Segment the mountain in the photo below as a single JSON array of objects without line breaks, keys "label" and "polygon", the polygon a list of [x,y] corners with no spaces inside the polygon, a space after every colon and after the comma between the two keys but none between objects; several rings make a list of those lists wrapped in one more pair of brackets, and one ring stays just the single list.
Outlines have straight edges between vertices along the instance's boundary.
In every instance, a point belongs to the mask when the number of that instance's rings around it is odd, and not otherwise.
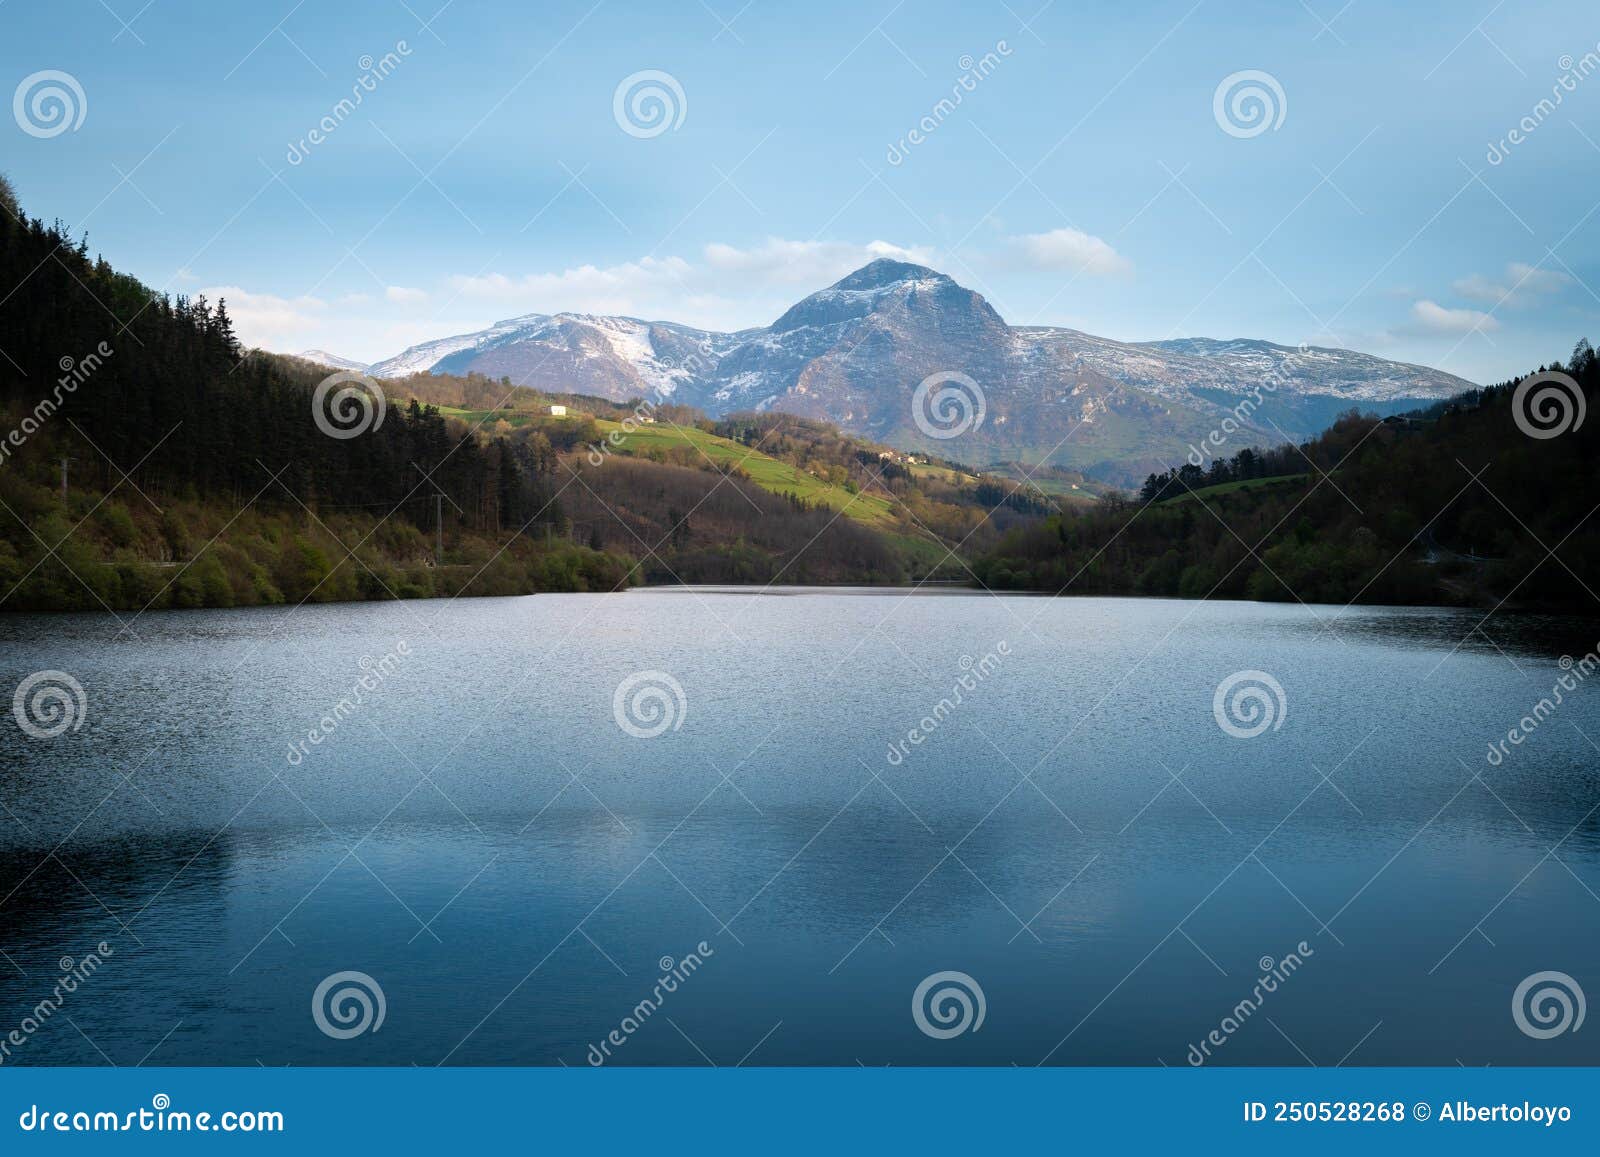
[{"label": "mountain", "polygon": [[[1473,389],[1473,383],[1439,371],[1339,349],[1285,347],[1262,341],[1194,339],[1128,344],[1059,327],[1010,327],[981,295],[924,266],[881,258],[799,302],[769,326],[724,334],[658,321],[576,314],[530,315],[503,321],[485,331],[425,343],[369,368],[378,377],[432,372],[500,376],[544,391],[590,393],[613,400],[660,396],[719,415],[743,410],[777,410],[834,422],[846,430],[909,450],[924,450],[983,466],[1044,460],[1124,484],[1180,461],[1227,419],[1240,425],[1220,451],[1311,436],[1352,405],[1388,415]],[[930,435],[962,422],[959,408],[917,420],[911,406],[918,384],[937,373],[965,375],[981,390],[982,408],[954,438]],[[1233,410],[1264,383],[1278,385],[1240,421]],[[971,395],[971,387],[947,380],[941,388]]]},{"label": "mountain", "polygon": [[345,358],[319,349],[305,350],[296,356],[303,360],[334,369],[364,372],[370,367],[365,363]]}]

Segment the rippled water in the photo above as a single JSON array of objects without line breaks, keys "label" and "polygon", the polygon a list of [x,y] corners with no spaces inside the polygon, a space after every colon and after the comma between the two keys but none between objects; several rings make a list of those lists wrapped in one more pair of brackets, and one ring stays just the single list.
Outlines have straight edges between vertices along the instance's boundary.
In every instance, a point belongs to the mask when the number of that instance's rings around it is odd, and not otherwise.
[{"label": "rippled water", "polygon": [[[39,1064],[581,1064],[614,1028],[613,1064],[1184,1064],[1191,1047],[1224,1024],[1216,1064],[1600,1064],[1600,1031],[1534,1039],[1517,1028],[1511,994],[1527,975],[1556,969],[1600,994],[1600,678],[1579,688],[1496,767],[1485,755],[1596,639],[1593,625],[1497,615],[1477,633],[1478,613],[1157,601],[706,589],[143,615],[124,634],[108,616],[10,616],[0,620],[3,688],[45,668],[70,673],[88,701],[81,728],[47,740],[10,728],[0,759],[0,1035],[29,1020],[62,973],[106,943],[99,968],[0,1061]],[[351,969],[371,976],[385,997],[382,1028],[339,1040],[318,1029],[311,997],[323,978]],[[982,1025],[943,1040],[919,1029],[912,995],[926,976],[965,972],[984,993]],[[1287,709],[1258,737],[1233,738],[1213,716],[1214,689],[1241,669],[1271,674]],[[619,727],[612,696],[631,674],[670,674],[684,697],[654,675],[675,725],[649,739]],[[1237,1006],[1292,952],[1300,966],[1236,1023]],[[661,970],[693,953],[700,967],[657,998]],[[305,735],[332,713],[331,735],[313,746]],[[373,689],[342,712],[364,670]]]}]

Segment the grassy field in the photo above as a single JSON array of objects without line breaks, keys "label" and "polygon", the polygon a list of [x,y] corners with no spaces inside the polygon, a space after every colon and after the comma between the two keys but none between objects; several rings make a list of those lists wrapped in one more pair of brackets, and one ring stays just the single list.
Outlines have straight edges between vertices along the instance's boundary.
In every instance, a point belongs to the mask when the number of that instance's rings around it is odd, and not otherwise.
[{"label": "grassy field", "polygon": [[[662,423],[641,426],[630,433],[621,433],[622,423],[595,417],[595,426],[602,437],[618,436],[613,445],[617,452],[644,456],[654,450],[692,449],[719,466],[735,465],[761,487],[775,493],[792,493],[809,503],[845,511],[848,517],[880,530],[894,530],[898,525],[891,500],[872,494],[854,495],[806,472],[743,445],[695,428]],[[513,426],[560,421],[541,411],[488,411],[439,406],[439,413],[474,424],[503,418]],[[574,418],[585,418],[587,414],[575,414]]]},{"label": "grassy field", "polygon": [[440,405],[436,407],[441,414],[450,418],[455,418],[476,425],[488,418],[491,422],[497,419],[504,419],[514,427],[519,427],[537,419],[547,419],[549,414],[539,411],[517,410],[472,410]]},{"label": "grassy field", "polygon": [[[759,486],[775,493],[791,493],[810,503],[844,511],[848,517],[880,530],[893,531],[898,525],[894,505],[889,499],[870,493],[852,494],[802,470],[738,443],[695,428],[656,423],[619,436],[616,446],[619,451],[636,454],[646,454],[653,449],[663,450],[690,447],[716,464],[737,466]],[[622,429],[620,423],[597,419],[596,425],[606,437]]]},{"label": "grassy field", "polygon": [[810,503],[842,512],[844,516],[882,533],[905,551],[912,560],[926,567],[957,565],[946,557],[946,548],[922,532],[906,533],[897,514],[897,503],[875,493],[850,493],[796,467],[741,444],[691,427],[678,427],[663,423],[643,426],[630,433],[621,433],[621,423],[596,419],[596,425],[603,436],[619,433],[616,449],[623,453],[646,454],[653,450],[692,448],[719,466],[735,466],[759,486],[776,494],[790,493]]},{"label": "grassy field", "polygon": [[[946,548],[926,534],[914,530],[907,534],[897,503],[881,494],[853,493],[794,466],[739,443],[692,427],[660,423],[645,425],[625,434],[620,422],[595,417],[596,432],[603,438],[617,437],[612,444],[617,453],[645,456],[653,451],[688,450],[719,466],[735,466],[760,487],[776,494],[791,494],[813,505],[842,512],[843,516],[888,536],[915,561],[927,567],[957,565],[944,558]],[[555,421],[545,411],[489,411],[439,406],[441,414],[475,424],[502,418],[514,426]],[[924,477],[939,475],[958,482],[977,482],[974,476],[927,464],[910,466],[914,474]],[[575,419],[591,416],[574,413]]]},{"label": "grassy field", "polygon": [[1307,474],[1297,474],[1266,477],[1232,482],[1206,487],[1165,500],[1162,504],[1181,503],[1195,498],[1206,499],[1239,491],[1261,489],[1272,486],[1301,482],[1308,478]]},{"label": "grassy field", "polygon": [[966,472],[928,463],[915,463],[906,467],[915,478],[931,478],[957,485],[976,484],[982,480],[976,476]]}]

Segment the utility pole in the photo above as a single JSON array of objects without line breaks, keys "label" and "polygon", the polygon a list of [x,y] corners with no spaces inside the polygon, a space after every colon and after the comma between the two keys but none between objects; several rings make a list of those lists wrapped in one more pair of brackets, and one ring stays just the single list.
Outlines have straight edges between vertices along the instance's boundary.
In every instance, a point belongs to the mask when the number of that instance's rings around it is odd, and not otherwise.
[{"label": "utility pole", "polygon": [[[410,463],[434,488],[435,510],[435,566],[441,566],[443,554],[442,503],[448,497],[429,472],[423,469],[414,461]],[[455,506],[459,514],[463,513],[458,505],[452,500],[452,506]]]},{"label": "utility pole", "polygon": [[64,504],[68,497],[68,467],[69,459],[67,455],[62,455],[60,461],[61,478],[60,485],[61,498]]}]

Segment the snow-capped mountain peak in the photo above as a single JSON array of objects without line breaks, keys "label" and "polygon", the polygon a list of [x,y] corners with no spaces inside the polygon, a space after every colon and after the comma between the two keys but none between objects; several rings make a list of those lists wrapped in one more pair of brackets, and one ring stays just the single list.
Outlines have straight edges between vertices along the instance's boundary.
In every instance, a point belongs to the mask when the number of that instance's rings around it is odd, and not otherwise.
[{"label": "snow-capped mountain peak", "polygon": [[[1251,339],[1121,342],[1069,329],[1009,326],[981,295],[928,267],[886,258],[877,260],[799,301],[768,327],[723,334],[668,322],[576,313],[532,314],[500,322],[484,331],[425,342],[370,368],[378,376],[474,372],[553,392],[589,393],[618,401],[668,396],[715,416],[735,411],[774,409],[832,421],[845,429],[907,448],[937,449],[980,466],[995,462],[1051,460],[1124,483],[1181,458],[1234,411],[1241,397],[1270,382],[1271,404],[1232,424],[1239,447],[1311,435],[1352,404],[1390,414],[1470,389],[1473,384],[1442,372],[1347,350],[1286,346]],[[966,375],[984,392],[986,419],[951,444],[931,437],[910,411],[918,383],[940,372]]]},{"label": "snow-capped mountain peak", "polygon": [[368,364],[346,358],[319,349],[305,350],[296,356],[304,360],[335,369],[362,372],[368,369]]}]

